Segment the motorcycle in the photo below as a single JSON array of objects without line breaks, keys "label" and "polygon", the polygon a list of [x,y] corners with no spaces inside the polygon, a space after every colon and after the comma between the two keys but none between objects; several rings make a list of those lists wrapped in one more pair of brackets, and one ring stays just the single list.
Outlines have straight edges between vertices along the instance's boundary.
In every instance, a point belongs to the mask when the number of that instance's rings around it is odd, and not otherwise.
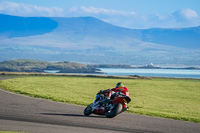
[{"label": "motorcycle", "polygon": [[106,95],[100,92],[96,96],[94,103],[92,103],[86,107],[84,111],[84,115],[88,116],[89,115],[93,113],[99,115],[104,115],[108,118],[112,118],[121,113],[127,110],[128,110],[127,104],[131,101],[130,97],[127,96],[120,92],[117,92],[112,95],[110,99],[108,99]]}]

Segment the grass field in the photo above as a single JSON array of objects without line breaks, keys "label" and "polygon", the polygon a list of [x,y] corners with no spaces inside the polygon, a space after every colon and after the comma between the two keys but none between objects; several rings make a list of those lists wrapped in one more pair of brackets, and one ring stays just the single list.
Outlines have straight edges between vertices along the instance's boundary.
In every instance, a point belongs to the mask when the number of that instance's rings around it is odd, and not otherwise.
[{"label": "grass field", "polygon": [[200,123],[200,80],[178,79],[155,78],[151,79],[120,79],[108,78],[86,77],[79,77],[57,76],[26,76],[17,78],[4,80],[0,81],[0,88],[10,91],[34,97],[47,99],[55,101],[81,105],[85,106],[93,102],[96,94],[99,90],[109,89],[114,87],[117,82],[124,82],[126,87],[130,90],[130,96],[132,100],[129,105],[129,113],[135,113],[145,115],[182,120],[196,122]]}]

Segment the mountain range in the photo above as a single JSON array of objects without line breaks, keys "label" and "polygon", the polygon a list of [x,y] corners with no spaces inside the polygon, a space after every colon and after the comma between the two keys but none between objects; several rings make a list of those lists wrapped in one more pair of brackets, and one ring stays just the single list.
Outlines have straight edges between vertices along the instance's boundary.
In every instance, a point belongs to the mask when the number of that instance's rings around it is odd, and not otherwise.
[{"label": "mountain range", "polygon": [[80,62],[98,64],[118,64],[141,65],[153,63],[159,65],[200,65],[200,26],[198,27],[171,29],[156,28],[150,29],[131,29],[115,26],[92,17],[55,18],[39,17],[23,17],[0,14],[0,54],[1,52],[0,61],[19,59],[32,59],[48,61],[63,61]]}]

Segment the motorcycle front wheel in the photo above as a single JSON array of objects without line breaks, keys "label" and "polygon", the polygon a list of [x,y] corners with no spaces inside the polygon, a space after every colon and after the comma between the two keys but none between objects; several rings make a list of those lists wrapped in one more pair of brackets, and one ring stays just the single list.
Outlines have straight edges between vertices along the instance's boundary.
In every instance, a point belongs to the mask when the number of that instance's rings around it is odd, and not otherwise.
[{"label": "motorcycle front wheel", "polygon": [[112,118],[116,116],[117,115],[122,112],[123,107],[122,104],[118,103],[116,104],[115,104],[113,109],[111,110],[107,110],[106,109],[105,114],[107,118]]},{"label": "motorcycle front wheel", "polygon": [[86,107],[84,111],[84,115],[88,116],[89,115],[93,113],[92,108],[92,103]]}]

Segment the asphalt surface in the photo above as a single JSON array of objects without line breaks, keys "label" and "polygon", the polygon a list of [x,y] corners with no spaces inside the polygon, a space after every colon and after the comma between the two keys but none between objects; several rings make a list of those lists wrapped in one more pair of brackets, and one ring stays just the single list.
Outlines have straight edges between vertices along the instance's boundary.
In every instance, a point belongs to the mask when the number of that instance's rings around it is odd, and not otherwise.
[{"label": "asphalt surface", "polygon": [[103,116],[94,115],[88,116],[83,116],[83,111],[85,107],[55,102],[39,99],[33,98],[12,93],[5,91],[0,89],[0,131],[20,131],[34,133],[81,133],[100,133],[104,132],[111,133],[121,133],[125,132],[138,133],[200,133],[200,124],[196,123],[181,121],[159,118],[145,116],[133,114],[123,113],[119,115],[114,118],[107,118]]}]

